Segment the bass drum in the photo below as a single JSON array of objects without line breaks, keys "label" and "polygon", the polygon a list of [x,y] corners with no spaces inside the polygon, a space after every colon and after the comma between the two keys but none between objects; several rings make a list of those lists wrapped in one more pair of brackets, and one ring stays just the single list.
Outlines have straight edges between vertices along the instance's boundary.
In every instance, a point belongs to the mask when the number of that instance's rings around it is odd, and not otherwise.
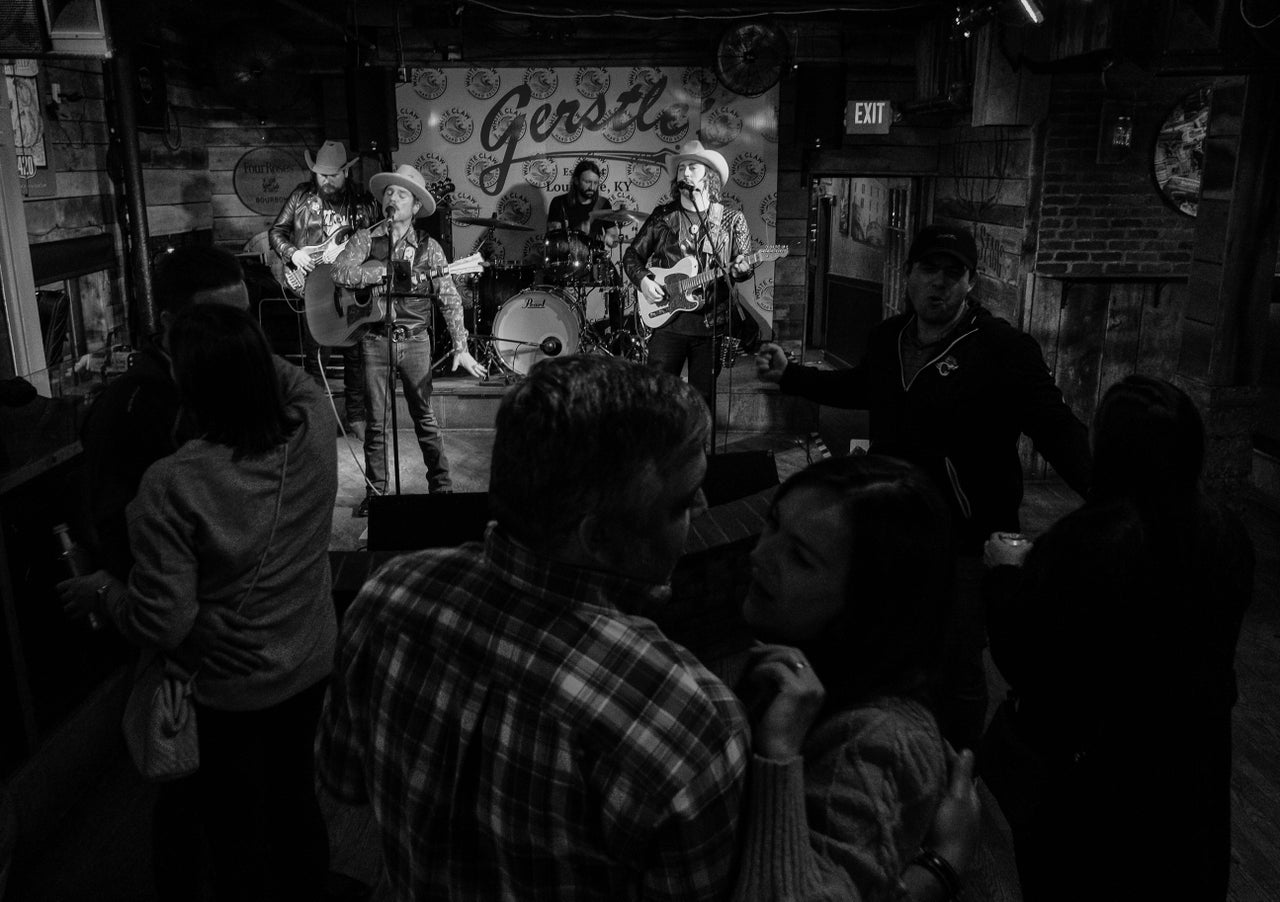
[{"label": "bass drum", "polygon": [[503,303],[494,318],[491,341],[494,352],[510,370],[522,375],[527,374],[534,364],[543,359],[578,353],[583,322],[577,307],[553,287],[537,286],[517,293]]}]

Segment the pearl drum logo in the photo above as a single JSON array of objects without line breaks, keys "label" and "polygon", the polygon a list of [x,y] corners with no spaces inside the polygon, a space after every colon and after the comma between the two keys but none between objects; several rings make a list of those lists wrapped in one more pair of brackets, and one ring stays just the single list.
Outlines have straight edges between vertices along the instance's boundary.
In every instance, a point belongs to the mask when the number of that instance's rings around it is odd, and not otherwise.
[{"label": "pearl drum logo", "polygon": [[523,177],[528,184],[543,190],[548,190],[555,181],[557,174],[557,165],[553,160],[547,157],[540,157],[526,161],[523,166]]},{"label": "pearl drum logo", "polygon": [[439,129],[442,138],[452,144],[462,144],[470,138],[474,130],[474,123],[470,115],[463,109],[455,107],[447,110],[442,114]]},{"label": "pearl drum logo", "polygon": [[731,177],[734,183],[744,188],[752,188],[760,184],[764,179],[766,172],[766,167],[764,159],[756,153],[746,152],[735,157],[730,167]]},{"label": "pearl drum logo", "polygon": [[656,128],[656,133],[661,141],[672,144],[681,142],[687,134],[689,126],[689,103],[677,102],[669,105],[660,113]]},{"label": "pearl drum logo", "polygon": [[542,67],[534,67],[525,70],[524,83],[529,89],[533,97],[537,99],[545,99],[555,93],[558,87],[558,76],[553,68]]},{"label": "pearl drum logo", "polygon": [[497,158],[490,154],[481,152],[473,155],[468,161],[466,169],[466,179],[472,185],[483,190],[491,194],[496,187],[498,171],[496,167],[498,163]]},{"label": "pearl drum logo", "polygon": [[438,154],[429,152],[420,155],[413,164],[423,175],[425,180],[428,184],[447,180],[449,176],[449,167],[445,160]]},{"label": "pearl drum logo", "polygon": [[397,135],[401,145],[414,143],[421,136],[423,128],[422,119],[416,111],[408,108],[401,108],[398,113],[397,122]]},{"label": "pearl drum logo", "polygon": [[488,99],[494,96],[500,87],[500,79],[496,69],[473,67],[468,72],[466,78],[466,87],[469,94],[477,99]]},{"label": "pearl drum logo", "polygon": [[722,147],[736,140],[741,133],[743,125],[742,117],[733,109],[727,106],[721,106],[703,119],[702,130],[704,142],[708,147],[717,148]]},{"label": "pearl drum logo", "polygon": [[427,100],[433,100],[438,98],[445,92],[448,82],[446,74],[442,69],[435,67],[414,69],[413,74],[413,90],[420,97]]},{"label": "pearl drum logo", "polygon": [[628,166],[628,178],[633,187],[648,188],[656,184],[665,172],[660,164],[646,160],[634,160]]},{"label": "pearl drum logo", "polygon": [[589,99],[593,99],[602,95],[608,91],[611,83],[610,74],[603,67],[583,67],[578,69],[575,79],[575,83],[578,93]]}]

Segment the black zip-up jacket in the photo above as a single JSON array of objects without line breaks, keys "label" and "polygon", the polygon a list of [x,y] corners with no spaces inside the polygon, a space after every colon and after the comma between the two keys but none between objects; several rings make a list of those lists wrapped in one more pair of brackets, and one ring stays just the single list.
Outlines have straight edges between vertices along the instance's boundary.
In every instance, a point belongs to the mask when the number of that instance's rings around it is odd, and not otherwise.
[{"label": "black zip-up jacket", "polygon": [[930,474],[949,501],[958,553],[976,554],[992,531],[1017,531],[1023,490],[1022,469],[1016,446],[1020,434],[1025,433],[1068,485],[1083,496],[1088,487],[1092,465],[1087,429],[1066,405],[1034,340],[971,300],[967,312],[928,362],[909,383],[904,380],[901,353],[904,331],[914,328],[914,313],[899,314],[873,328],[864,358],[852,369],[828,371],[792,364],[786,368],[780,384],[782,390],[828,406],[869,410],[871,451],[908,460]]}]

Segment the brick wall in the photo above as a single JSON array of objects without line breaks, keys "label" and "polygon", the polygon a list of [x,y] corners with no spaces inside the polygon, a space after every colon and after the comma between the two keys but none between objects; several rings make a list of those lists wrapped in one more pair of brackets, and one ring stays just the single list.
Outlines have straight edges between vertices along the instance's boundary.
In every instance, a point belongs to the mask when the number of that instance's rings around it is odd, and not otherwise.
[{"label": "brick wall", "polygon": [[[1131,275],[1187,276],[1191,262],[1195,220],[1174,210],[1160,195],[1152,174],[1152,156],[1159,126],[1175,102],[1205,81],[1183,78],[1151,79],[1139,84],[1107,89],[1097,74],[1054,77],[1043,157],[1043,183],[1035,271],[1046,276],[1108,276]],[[1123,103],[1132,114],[1134,130],[1131,147],[1121,163],[1097,163],[1099,127],[1103,106],[1107,101]]]}]

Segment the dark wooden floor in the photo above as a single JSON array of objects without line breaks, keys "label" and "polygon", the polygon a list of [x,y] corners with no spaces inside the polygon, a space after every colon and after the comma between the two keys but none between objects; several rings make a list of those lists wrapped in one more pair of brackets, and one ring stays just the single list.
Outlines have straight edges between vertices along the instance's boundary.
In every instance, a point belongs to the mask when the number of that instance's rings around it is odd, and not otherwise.
[{"label": "dark wooden floor", "polygon": [[[1280,899],[1280,724],[1280,512],[1258,503],[1249,503],[1243,510],[1259,556],[1257,592],[1246,617],[1237,658],[1241,696],[1235,713],[1236,763],[1233,779],[1233,863],[1230,898],[1234,902],[1273,902]],[[102,776],[95,792],[88,794],[54,839],[39,850],[27,849],[15,864],[6,900],[25,902],[148,902],[154,898],[150,877],[150,811],[155,789],[136,778],[122,753],[102,762]],[[374,831],[366,815],[327,804],[332,838],[334,871],[374,882],[380,861]],[[482,431],[448,432],[446,440],[454,463],[458,490],[479,491],[486,486],[491,435]],[[1056,483],[1029,485],[1024,510],[1025,531],[1036,534],[1077,503],[1073,495]],[[335,547],[351,548],[363,521],[351,521],[352,499],[359,490],[358,476],[345,475],[336,510]],[[807,455],[803,440],[772,441],[781,477],[803,466]],[[407,446],[416,454],[411,438]]]}]

